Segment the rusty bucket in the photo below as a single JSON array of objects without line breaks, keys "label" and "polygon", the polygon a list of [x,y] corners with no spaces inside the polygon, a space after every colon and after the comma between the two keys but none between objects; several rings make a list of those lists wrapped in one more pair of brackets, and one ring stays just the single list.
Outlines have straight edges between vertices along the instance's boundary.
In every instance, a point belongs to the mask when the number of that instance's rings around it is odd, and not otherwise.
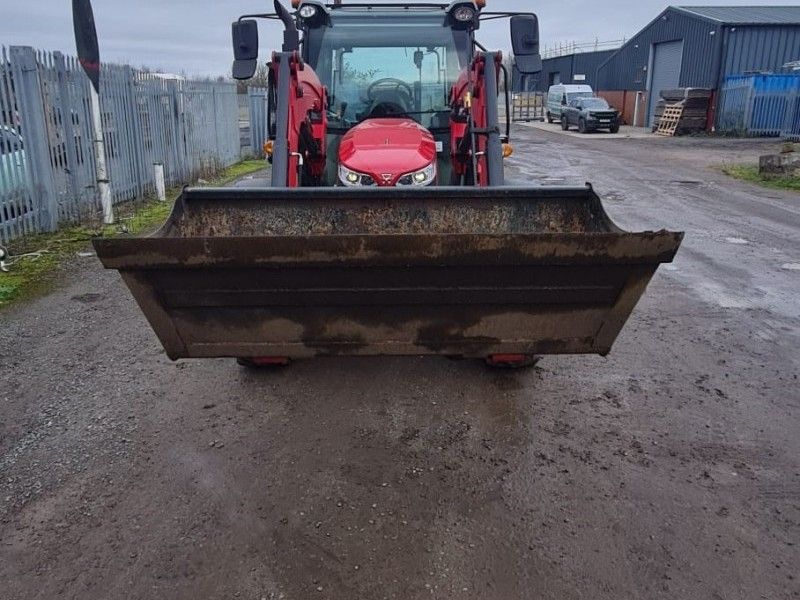
[{"label": "rusty bucket", "polygon": [[590,186],[582,188],[437,188],[377,190],[345,188],[278,189],[186,188],[165,225],[150,237],[96,239],[94,245],[104,267],[118,269],[171,359],[195,357],[308,357],[320,355],[406,355],[439,354],[477,358],[500,354],[607,353],[659,264],[672,261],[684,234],[668,231],[632,233],[621,231],[610,220]]}]

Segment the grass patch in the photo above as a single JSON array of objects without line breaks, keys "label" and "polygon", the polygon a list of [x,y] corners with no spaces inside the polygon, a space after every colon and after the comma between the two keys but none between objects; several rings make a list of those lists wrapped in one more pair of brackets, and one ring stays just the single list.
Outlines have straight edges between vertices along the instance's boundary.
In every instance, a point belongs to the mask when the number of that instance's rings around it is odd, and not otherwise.
[{"label": "grass patch", "polygon": [[265,160],[244,160],[225,169],[214,179],[210,183],[210,185],[218,186],[224,186],[229,184],[244,176],[266,168],[267,164]]},{"label": "grass patch", "polygon": [[[15,303],[38,296],[49,291],[58,279],[58,274],[63,271],[69,262],[76,260],[93,260],[87,257],[81,258],[78,253],[91,250],[88,246],[92,238],[144,233],[152,231],[164,223],[172,209],[175,200],[181,191],[180,186],[167,190],[167,201],[161,202],[152,197],[120,204],[115,207],[116,224],[109,225],[88,221],[86,225],[66,227],[52,233],[31,235],[11,242],[8,247],[11,257],[8,262],[9,272],[0,272],[0,311]],[[245,175],[264,169],[266,163],[262,160],[246,160],[226,168],[202,185],[225,186]]]},{"label": "grass patch", "polygon": [[722,171],[726,174],[737,179],[757,184],[768,188],[800,191],[800,177],[789,177],[767,178],[760,175],[758,166],[748,165],[727,165],[722,167]]}]

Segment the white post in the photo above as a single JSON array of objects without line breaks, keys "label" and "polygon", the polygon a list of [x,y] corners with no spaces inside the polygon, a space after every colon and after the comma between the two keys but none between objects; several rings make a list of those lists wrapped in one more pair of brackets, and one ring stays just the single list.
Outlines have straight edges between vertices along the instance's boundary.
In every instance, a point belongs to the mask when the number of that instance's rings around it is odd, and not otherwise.
[{"label": "white post", "polygon": [[640,107],[641,101],[643,95],[641,91],[637,91],[636,94],[634,112],[633,121],[632,125],[635,127],[638,127]]},{"label": "white post", "polygon": [[155,184],[157,196],[159,201],[166,201],[166,194],[164,172],[164,167],[163,163],[153,163],[154,170],[154,174]]},{"label": "white post", "polygon": [[94,139],[93,141],[96,167],[96,180],[100,197],[100,201],[103,213],[103,221],[106,225],[114,223],[114,218],[110,187],[106,162],[106,158],[102,127],[102,121],[100,107],[99,94],[90,84],[90,101],[92,116],[93,133]]}]

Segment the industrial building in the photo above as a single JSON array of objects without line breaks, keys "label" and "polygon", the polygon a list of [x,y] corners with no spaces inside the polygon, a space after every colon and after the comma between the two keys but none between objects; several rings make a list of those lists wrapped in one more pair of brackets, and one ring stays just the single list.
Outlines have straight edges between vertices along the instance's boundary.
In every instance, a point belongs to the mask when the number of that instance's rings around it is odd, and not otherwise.
[{"label": "industrial building", "polygon": [[[707,120],[707,128],[742,119],[719,114],[718,106],[732,104],[719,102],[728,81],[741,87],[741,75],[768,74],[800,74],[800,6],[669,6],[619,49],[572,54],[544,59],[542,73],[525,81],[515,73],[513,90],[518,91],[545,91],[554,83],[587,83],[621,112],[626,123],[641,126],[651,126],[661,90],[687,87],[713,89]],[[790,105],[782,106],[780,98],[773,103],[778,114],[764,117],[771,121],[780,121],[794,109]],[[772,99],[761,101],[755,88],[748,101],[760,106],[772,103]],[[753,112],[738,102],[739,110],[749,114]],[[743,123],[740,129],[755,131],[755,127]],[[781,79],[780,86],[788,85]]]},{"label": "industrial building", "polygon": [[[786,73],[786,64],[800,60],[800,6],[706,6],[702,7],[669,7],[597,67],[595,88],[622,112],[627,123],[639,125],[651,125],[660,90],[682,87],[700,87],[715,90],[715,98],[724,85],[726,77],[754,73]],[[716,103],[712,99],[708,122],[711,127],[715,121],[714,108]],[[634,113],[638,116],[638,123],[633,123]]]},{"label": "industrial building", "polygon": [[562,83],[575,83],[588,84],[595,88],[598,67],[614,54],[616,49],[599,51],[575,53],[568,54],[544,59],[542,63],[542,72],[523,83],[516,73],[514,91],[547,91],[550,85]]}]

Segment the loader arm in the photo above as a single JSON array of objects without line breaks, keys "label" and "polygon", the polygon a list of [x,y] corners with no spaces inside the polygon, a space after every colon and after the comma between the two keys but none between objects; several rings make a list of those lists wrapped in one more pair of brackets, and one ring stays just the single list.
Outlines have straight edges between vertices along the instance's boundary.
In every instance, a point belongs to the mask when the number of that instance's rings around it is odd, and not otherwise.
[{"label": "loader arm", "polygon": [[313,69],[302,60],[298,52],[274,52],[270,66],[270,84],[277,107],[272,156],[272,187],[299,187],[303,184],[310,186],[319,185],[325,170],[326,161],[327,115],[328,102],[326,89]]},{"label": "loader arm", "polygon": [[468,67],[463,70],[451,91],[451,158],[454,172],[458,178],[457,185],[473,184],[483,187],[504,185],[503,153],[497,103],[500,70],[502,66],[502,52],[482,52],[475,56]]}]

